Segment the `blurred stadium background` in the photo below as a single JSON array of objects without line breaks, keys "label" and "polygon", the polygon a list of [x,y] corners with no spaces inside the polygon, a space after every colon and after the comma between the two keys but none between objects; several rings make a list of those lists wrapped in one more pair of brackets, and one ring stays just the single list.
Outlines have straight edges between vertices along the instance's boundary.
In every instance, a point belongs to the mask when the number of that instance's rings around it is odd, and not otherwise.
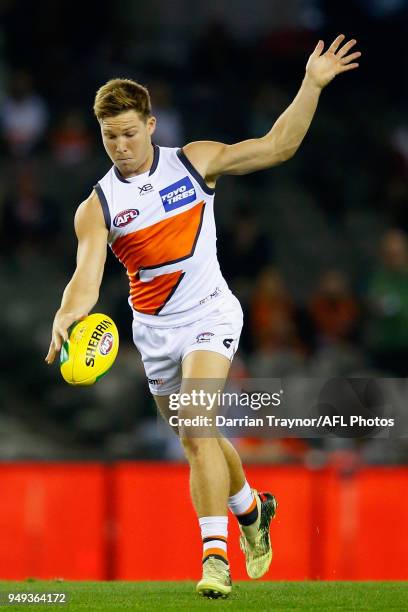
[{"label": "blurred stadium background", "polygon": [[[64,384],[57,370],[44,364],[54,312],[75,264],[74,211],[109,166],[91,110],[95,89],[114,75],[134,78],[149,87],[158,124],[155,142],[174,147],[199,138],[231,142],[264,134],[296,94],[306,61],[319,37],[328,42],[340,32],[357,39],[363,55],[359,71],[340,77],[324,92],[309,135],[293,160],[271,171],[244,177],[224,177],[219,183],[216,201],[219,255],[223,272],[244,307],[246,323],[233,377],[350,376],[400,377],[403,391],[408,371],[408,58],[406,40],[408,7],[406,0],[354,0],[343,4],[319,0],[254,1],[152,0],[147,4],[129,0],[43,3],[3,0],[0,4],[0,286],[2,309],[2,342],[0,392],[0,487],[2,491],[0,573],[2,578],[38,577],[156,579],[196,577],[199,572],[199,539],[187,493],[187,471],[176,439],[158,435],[155,412],[138,355],[131,342],[131,313],[127,303],[127,279],[119,264],[109,255],[98,311],[111,314],[121,333],[120,356],[108,377],[90,389],[74,389]],[[323,440],[237,441],[254,484],[271,487],[280,499],[280,516],[274,528],[277,553],[269,578],[301,579],[308,578],[408,578],[407,440],[331,438]],[[142,494],[171,500],[166,521],[158,515],[162,500],[151,514],[151,525],[160,523],[161,559],[159,563],[141,502]],[[187,550],[169,529],[179,521],[186,526],[186,539],[197,543]],[[152,550],[150,562],[140,565],[139,550]]]}]

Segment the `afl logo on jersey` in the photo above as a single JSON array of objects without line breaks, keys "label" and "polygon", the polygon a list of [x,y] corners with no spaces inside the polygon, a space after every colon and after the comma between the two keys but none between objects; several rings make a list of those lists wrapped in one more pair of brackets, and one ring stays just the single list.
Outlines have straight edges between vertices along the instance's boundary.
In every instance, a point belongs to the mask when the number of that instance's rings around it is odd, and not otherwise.
[{"label": "afl logo on jersey", "polygon": [[125,226],[132,222],[132,221],[138,217],[139,213],[138,209],[127,209],[122,211],[116,215],[113,221],[113,225],[118,228]]}]

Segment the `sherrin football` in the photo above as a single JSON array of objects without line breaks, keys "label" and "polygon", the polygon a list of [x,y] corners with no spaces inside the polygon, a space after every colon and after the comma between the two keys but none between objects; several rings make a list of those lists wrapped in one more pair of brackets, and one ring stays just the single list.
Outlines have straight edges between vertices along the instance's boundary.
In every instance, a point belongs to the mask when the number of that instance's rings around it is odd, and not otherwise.
[{"label": "sherrin football", "polygon": [[114,362],[118,352],[119,344],[119,335],[116,325],[110,317],[104,314],[94,313],[73,324],[69,330],[69,337],[62,347],[60,355],[60,370],[65,381],[72,385],[92,385],[108,372]]}]

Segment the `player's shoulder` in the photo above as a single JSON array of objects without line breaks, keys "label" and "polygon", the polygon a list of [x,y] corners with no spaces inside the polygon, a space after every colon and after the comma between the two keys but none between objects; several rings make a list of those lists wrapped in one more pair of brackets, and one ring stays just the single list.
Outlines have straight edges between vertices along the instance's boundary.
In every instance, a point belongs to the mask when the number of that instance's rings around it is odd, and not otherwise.
[{"label": "player's shoulder", "polygon": [[213,157],[223,149],[226,145],[222,143],[215,141],[195,141],[187,144],[182,147],[183,153],[187,156],[189,160],[193,163],[199,164],[207,162],[209,157]]},{"label": "player's shoulder", "polygon": [[93,189],[89,196],[78,205],[75,215],[75,226],[90,226],[99,227],[97,226],[105,227],[105,222],[100,200],[100,199],[95,189]]},{"label": "player's shoulder", "polygon": [[92,211],[98,207],[98,205],[100,209],[99,199],[98,195],[95,189],[92,190],[88,197],[83,200],[77,207],[77,213],[80,212],[80,214],[85,214]]},{"label": "player's shoulder", "polygon": [[202,177],[207,187],[211,189],[215,189],[216,177],[209,171],[211,162],[221,154],[227,145],[214,141],[196,141],[184,145],[181,150],[181,154],[187,162],[189,164],[197,171],[200,177]]}]

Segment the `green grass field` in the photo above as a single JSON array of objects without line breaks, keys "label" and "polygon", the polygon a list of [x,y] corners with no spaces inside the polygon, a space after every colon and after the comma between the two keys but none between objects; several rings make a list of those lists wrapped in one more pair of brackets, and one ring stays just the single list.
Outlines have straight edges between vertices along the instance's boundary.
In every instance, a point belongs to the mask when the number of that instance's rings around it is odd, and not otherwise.
[{"label": "green grass field", "polygon": [[85,609],[97,611],[120,610],[233,610],[281,611],[294,610],[320,610],[324,611],[339,610],[346,612],[379,610],[384,611],[394,610],[401,611],[408,611],[408,582],[237,582],[230,597],[225,600],[205,600],[194,593],[195,583],[191,582],[88,582],[42,581],[31,580],[24,582],[0,582],[1,600],[0,608],[4,605],[7,593],[27,592],[36,593],[44,592],[57,593],[65,592],[70,601],[64,605],[48,604],[14,604],[11,609],[16,610],[67,610],[71,612]]}]

